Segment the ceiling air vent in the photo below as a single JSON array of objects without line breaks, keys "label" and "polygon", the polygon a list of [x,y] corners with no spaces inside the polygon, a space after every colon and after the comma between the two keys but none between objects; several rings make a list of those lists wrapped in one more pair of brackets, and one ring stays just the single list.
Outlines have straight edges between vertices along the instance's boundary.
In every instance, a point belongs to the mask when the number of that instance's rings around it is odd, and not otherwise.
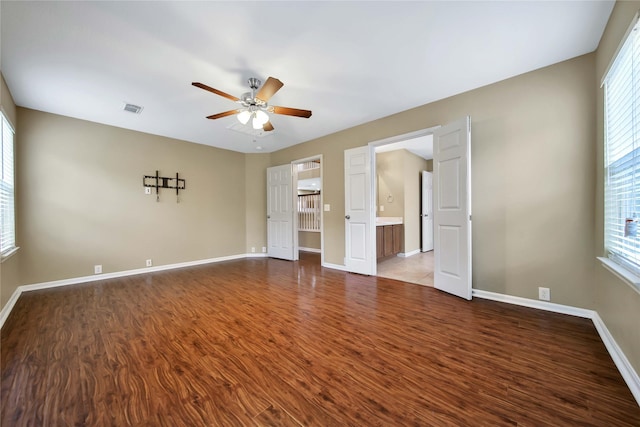
[{"label": "ceiling air vent", "polygon": [[123,107],[123,110],[129,112],[137,114],[140,114],[143,108],[144,107],[138,106],[133,104],[125,103]]}]

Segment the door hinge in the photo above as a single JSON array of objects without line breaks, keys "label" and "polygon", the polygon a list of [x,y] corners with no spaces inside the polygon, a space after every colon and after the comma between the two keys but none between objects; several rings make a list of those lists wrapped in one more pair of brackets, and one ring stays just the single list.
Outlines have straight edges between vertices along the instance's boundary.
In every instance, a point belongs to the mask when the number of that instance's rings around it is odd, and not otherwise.
[{"label": "door hinge", "polygon": [[469,215],[469,221],[472,221],[472,215]]}]

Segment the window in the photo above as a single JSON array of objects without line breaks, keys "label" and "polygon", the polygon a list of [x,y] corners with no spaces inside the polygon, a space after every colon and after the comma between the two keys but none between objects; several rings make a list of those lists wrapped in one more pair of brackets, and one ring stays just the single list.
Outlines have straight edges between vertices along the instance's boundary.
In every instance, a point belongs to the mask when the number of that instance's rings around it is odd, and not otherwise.
[{"label": "window", "polygon": [[1,227],[0,238],[0,254],[3,258],[16,250],[15,233],[14,178],[14,132],[4,115],[0,112],[0,117],[2,122],[1,131],[1,162],[0,191],[0,223]]},{"label": "window", "polygon": [[605,110],[605,225],[605,248],[610,259],[640,277],[640,200],[640,33],[637,17],[633,27],[616,56],[604,80]]}]

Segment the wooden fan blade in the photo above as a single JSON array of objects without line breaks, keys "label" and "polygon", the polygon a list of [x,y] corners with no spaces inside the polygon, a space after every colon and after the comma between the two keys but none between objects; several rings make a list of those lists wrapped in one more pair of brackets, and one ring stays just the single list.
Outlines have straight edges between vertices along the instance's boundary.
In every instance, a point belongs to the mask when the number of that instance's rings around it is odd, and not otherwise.
[{"label": "wooden fan blade", "polygon": [[229,99],[235,102],[240,100],[240,99],[234,96],[218,90],[201,83],[197,82],[192,82],[192,85],[208,91],[218,95]]},{"label": "wooden fan blade", "polygon": [[232,115],[236,114],[242,111],[242,109],[235,109],[237,110],[232,110],[216,114],[205,117],[208,119],[216,119]]},{"label": "wooden fan blade", "polygon": [[308,110],[297,109],[293,108],[276,106],[272,106],[268,110],[276,114],[295,116],[300,117],[309,118],[312,114],[312,112]]},{"label": "wooden fan blade", "polygon": [[280,80],[272,77],[268,77],[267,81],[265,82],[256,95],[256,98],[266,102],[284,85]]},{"label": "wooden fan blade", "polygon": [[274,128],[270,121],[267,121],[263,126],[263,130],[266,131],[273,131],[274,129]]}]

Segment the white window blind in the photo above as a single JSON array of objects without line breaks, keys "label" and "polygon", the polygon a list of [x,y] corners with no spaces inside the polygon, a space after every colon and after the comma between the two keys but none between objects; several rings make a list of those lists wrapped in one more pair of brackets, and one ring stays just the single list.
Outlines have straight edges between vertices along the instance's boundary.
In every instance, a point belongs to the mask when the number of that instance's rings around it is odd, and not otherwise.
[{"label": "white window blind", "polygon": [[635,25],[620,49],[604,81],[605,109],[605,245],[609,258],[636,274],[640,274],[640,231],[634,233],[634,228],[640,228],[640,41],[640,31],[637,20]]},{"label": "white window blind", "polygon": [[0,180],[0,224],[2,228],[0,231],[0,254],[3,256],[14,250],[16,245],[15,238],[14,174],[14,132],[4,115],[0,114],[2,120],[1,135],[2,151],[1,164],[2,168]]}]

